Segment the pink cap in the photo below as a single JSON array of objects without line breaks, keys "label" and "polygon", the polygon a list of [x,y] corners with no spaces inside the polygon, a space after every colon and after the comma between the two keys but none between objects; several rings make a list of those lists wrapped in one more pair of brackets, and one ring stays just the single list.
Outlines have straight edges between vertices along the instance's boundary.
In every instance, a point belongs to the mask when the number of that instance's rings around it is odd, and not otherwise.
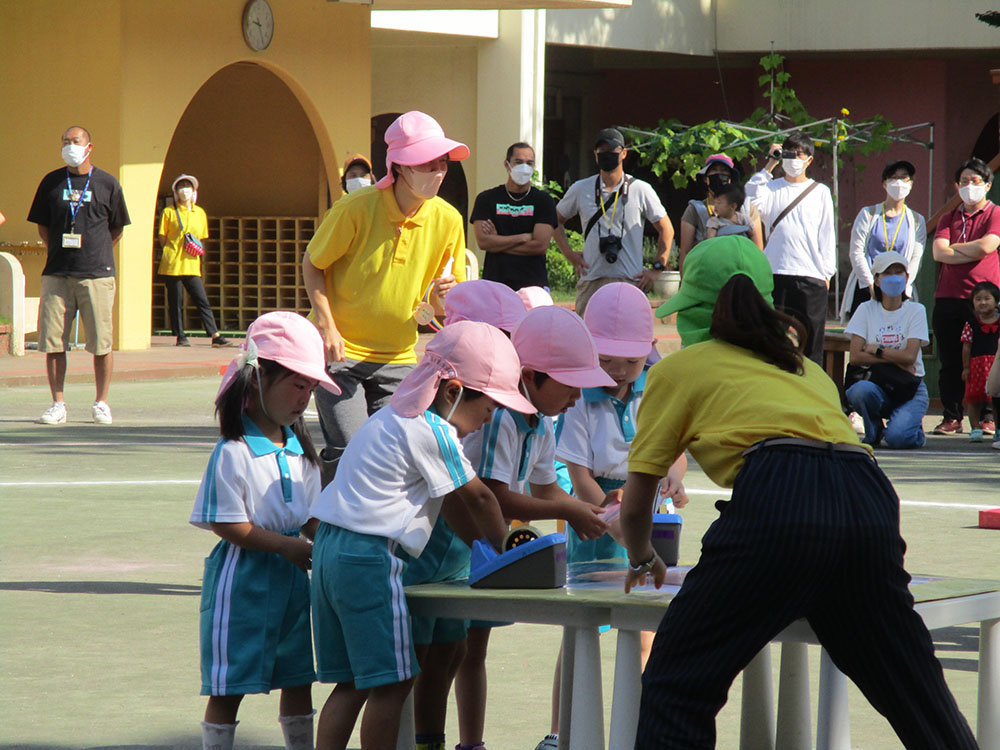
[{"label": "pink cap", "polygon": [[511,339],[523,366],[548,375],[558,382],[571,387],[591,387],[614,386],[615,382],[600,366],[594,342],[583,320],[573,312],[556,306],[542,306],[529,311],[513,331]]},{"label": "pink cap", "polygon": [[248,328],[246,341],[241,348],[241,353],[231,361],[224,375],[217,394],[217,399],[224,393],[236,378],[240,369],[248,364],[256,366],[258,359],[271,360],[302,376],[319,381],[320,386],[335,394],[340,394],[341,390],[331,379],[326,370],[324,342],[317,328],[303,316],[289,311],[274,311],[260,316]]},{"label": "pink cap", "polygon": [[733,159],[724,153],[712,154],[706,158],[705,163],[701,170],[699,170],[698,174],[705,174],[712,163],[723,163],[732,169],[736,166]]},{"label": "pink cap", "polygon": [[516,293],[523,303],[525,308],[529,311],[537,307],[549,306],[554,304],[552,297],[545,288],[538,286],[530,286],[519,289]]},{"label": "pink cap", "polygon": [[454,161],[460,161],[469,157],[470,153],[469,149],[465,144],[446,138],[440,125],[430,116],[419,111],[410,111],[399,116],[386,130],[385,139],[387,146],[386,165],[387,175],[377,182],[377,188],[384,189],[393,183],[392,164],[407,166],[418,166],[447,155]]},{"label": "pink cap", "polygon": [[516,351],[508,338],[498,329],[486,323],[469,321],[460,321],[445,327],[427,344],[423,359],[402,381],[390,400],[391,407],[403,417],[416,417],[430,407],[434,400],[441,382],[453,378],[459,380],[464,386],[481,392],[503,406],[522,413],[535,413],[537,409],[519,392],[520,376],[520,365]]},{"label": "pink cap", "polygon": [[449,291],[445,297],[445,317],[444,322],[446,326],[463,320],[487,323],[510,333],[526,312],[519,296],[506,285],[488,280],[469,280],[458,284]]},{"label": "pink cap", "polygon": [[654,336],[653,329],[654,320],[651,305],[645,294],[634,285],[616,281],[599,288],[588,302],[584,317],[586,325],[593,337],[600,355],[618,357],[647,357],[652,349]]}]

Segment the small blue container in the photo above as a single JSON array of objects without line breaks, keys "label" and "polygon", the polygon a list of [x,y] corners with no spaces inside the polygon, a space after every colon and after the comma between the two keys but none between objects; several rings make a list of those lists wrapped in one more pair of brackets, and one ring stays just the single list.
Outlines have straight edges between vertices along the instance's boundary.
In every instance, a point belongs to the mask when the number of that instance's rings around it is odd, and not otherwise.
[{"label": "small blue container", "polygon": [[652,545],[656,553],[664,562],[668,566],[677,565],[679,558],[679,549],[682,521],[681,515],[675,514],[662,514],[658,513],[653,515],[653,522],[651,538]]},{"label": "small blue container", "polygon": [[472,550],[469,581],[471,588],[557,588],[565,586],[567,573],[566,546],[566,536],[556,532],[519,545],[499,555],[489,544],[479,540],[474,541]]}]

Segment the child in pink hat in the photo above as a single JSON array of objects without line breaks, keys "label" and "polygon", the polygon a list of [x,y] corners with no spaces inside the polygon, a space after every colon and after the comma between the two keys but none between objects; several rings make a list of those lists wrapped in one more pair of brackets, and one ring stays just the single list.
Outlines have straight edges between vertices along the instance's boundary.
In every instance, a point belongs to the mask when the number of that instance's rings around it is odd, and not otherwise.
[{"label": "child in pink hat", "polygon": [[545,306],[549,306],[554,304],[552,297],[546,288],[538,286],[530,286],[519,289],[516,293],[523,303],[525,307],[529,311],[537,307]]},{"label": "child in pink hat", "polygon": [[467,281],[456,285],[445,298],[445,317],[444,322],[446,326],[459,321],[466,320],[488,323],[509,333],[524,316],[526,311],[519,295],[503,283],[480,279]]},{"label": "child in pink hat", "polygon": [[367,702],[361,733],[362,747],[395,747],[402,706],[419,669],[403,588],[403,575],[410,562],[422,557],[446,495],[463,504],[483,535],[499,548],[507,529],[493,493],[476,476],[457,441],[486,423],[498,405],[522,414],[535,410],[518,390],[520,366],[514,347],[501,331],[484,323],[462,321],[442,329],[427,346],[423,360],[400,384],[388,405],[370,417],[350,441],[333,482],[325,488],[311,511],[320,523],[316,534],[312,583],[313,621],[319,681],[337,683],[320,716],[317,745],[344,748],[363,705]]},{"label": "child in pink hat", "polygon": [[[605,506],[609,493],[623,486],[628,473],[627,460],[631,441],[635,434],[636,415],[645,385],[647,360],[654,349],[653,316],[648,297],[635,286],[625,283],[612,283],[600,288],[591,298],[583,319],[594,339],[601,366],[613,381],[613,385],[584,389],[581,399],[567,411],[561,425],[556,458],[566,464],[574,496],[594,506]],[[571,529],[567,530],[568,541],[567,556],[569,563],[627,557],[626,551],[611,534],[620,538],[620,529],[616,520],[611,525],[611,532],[596,539],[582,539]],[[682,454],[661,484],[661,501],[682,507],[688,503],[682,480],[686,469],[686,457]],[[554,697],[551,732],[537,747],[545,749],[556,746],[558,727],[558,697]],[[642,632],[642,664],[646,664],[653,633]],[[674,512],[669,506],[662,512]]]},{"label": "child in pink hat", "polygon": [[[309,619],[309,570],[312,545],[299,534],[312,539],[317,522],[310,519],[310,507],[320,492],[318,458],[302,418],[316,385],[339,392],[324,370],[323,341],[314,325],[294,312],[269,312],[250,325],[245,346],[226,371],[215,401],[222,436],[210,457],[189,522],[222,537],[205,563],[201,617],[202,694],[209,696],[202,726],[204,746],[232,748],[238,708],[244,694],[282,690],[280,721],[288,750],[312,749],[313,715],[310,684],[315,680]],[[277,604],[267,607],[259,606],[263,597]]]},{"label": "child in pink hat", "polygon": [[[558,486],[554,465],[556,439],[553,418],[567,410],[580,396],[581,388],[608,386],[614,383],[600,367],[596,346],[582,319],[568,310],[553,306],[544,306],[529,310],[510,335],[521,362],[521,387],[537,413],[527,416],[505,409],[497,409],[486,427],[463,440],[463,450],[485,484],[495,493],[506,518],[527,521],[557,518],[566,520],[585,538],[600,537],[608,527],[600,518],[601,509],[580,502]],[[459,749],[482,748],[487,680],[485,661],[491,627],[499,623],[472,622],[468,632],[468,650],[455,679],[461,731]]]}]

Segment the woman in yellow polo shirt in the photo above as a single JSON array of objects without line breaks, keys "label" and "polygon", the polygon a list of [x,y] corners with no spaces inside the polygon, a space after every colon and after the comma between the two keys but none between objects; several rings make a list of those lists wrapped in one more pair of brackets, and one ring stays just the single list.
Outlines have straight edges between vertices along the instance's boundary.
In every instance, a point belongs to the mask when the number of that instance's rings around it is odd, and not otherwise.
[{"label": "woman in yellow polo shirt", "polygon": [[715,716],[722,707],[733,679],[772,638],[797,618],[806,618],[838,668],[853,679],[876,709],[886,716],[907,748],[976,748],[976,742],[943,678],[930,635],[914,609],[903,564],[904,543],[899,532],[899,501],[892,487],[842,413],[837,387],[819,366],[804,357],[787,332],[793,328],[804,343],[802,324],[771,307],[772,276],[768,261],[751,241],[734,235],[701,242],[688,256],[681,290],[658,311],[659,316],[676,311],[685,346],[650,369],[631,452],[620,518],[630,559],[625,591],[651,577],[660,586],[667,570],[650,545],[652,509],[657,481],[687,448],[711,480],[733,488],[732,497],[703,538],[701,559],[688,575],[661,622],[644,675],[636,749],[711,748],[715,743]]},{"label": "woman in yellow polo shirt", "polygon": [[191,346],[183,328],[182,307],[183,303],[182,286],[196,305],[204,327],[214,347],[230,346],[231,342],[218,331],[214,317],[201,277],[201,258],[195,247],[193,253],[185,248],[185,235],[190,234],[200,242],[208,237],[207,218],[203,209],[196,205],[197,199],[198,180],[192,175],[182,174],[171,184],[175,205],[166,207],[162,213],[159,231],[159,242],[163,251],[158,271],[164,282],[168,300],[168,308],[172,331],[176,338],[176,346]]}]

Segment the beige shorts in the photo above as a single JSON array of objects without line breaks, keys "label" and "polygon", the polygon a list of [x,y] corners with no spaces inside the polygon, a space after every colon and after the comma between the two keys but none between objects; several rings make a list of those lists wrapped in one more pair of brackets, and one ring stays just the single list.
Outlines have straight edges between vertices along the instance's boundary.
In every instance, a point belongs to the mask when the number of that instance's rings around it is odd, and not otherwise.
[{"label": "beige shorts", "polygon": [[84,279],[66,276],[43,275],[41,281],[41,292],[38,317],[38,333],[39,351],[47,353],[63,352],[67,350],[76,314],[79,313],[86,339],[85,350],[99,356],[111,353],[113,340],[113,322],[112,313],[116,288],[115,277]]},{"label": "beige shorts", "polygon": [[592,295],[599,289],[608,284],[620,282],[630,283],[637,286],[637,282],[633,279],[618,277],[600,278],[589,280],[582,280],[577,281],[574,309],[576,313],[582,317],[584,315],[586,307]]}]

